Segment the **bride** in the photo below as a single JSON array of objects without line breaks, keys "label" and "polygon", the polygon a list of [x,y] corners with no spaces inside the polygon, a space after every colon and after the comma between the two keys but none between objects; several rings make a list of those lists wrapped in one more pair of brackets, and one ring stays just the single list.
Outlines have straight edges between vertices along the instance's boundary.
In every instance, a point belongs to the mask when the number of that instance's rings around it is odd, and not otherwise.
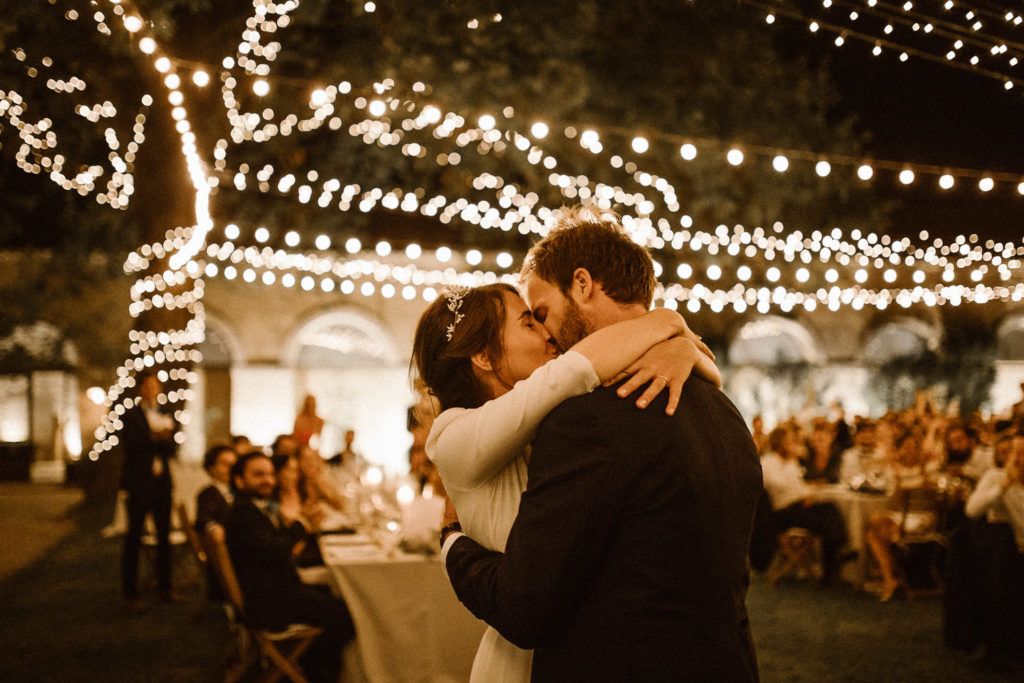
[{"label": "bride", "polygon": [[[421,315],[414,338],[413,361],[419,379],[444,411],[435,419],[426,443],[427,454],[436,465],[465,532],[488,549],[503,551],[527,481],[528,446],[541,420],[562,401],[628,378],[616,392],[623,398],[649,382],[636,404],[642,410],[663,390],[669,390],[668,414],[675,411],[682,386],[692,370],[720,387],[721,379],[709,349],[689,330],[680,314],[667,309],[656,309],[635,320],[621,322],[598,330],[561,354],[541,324],[536,323],[516,289],[505,284],[446,289]],[[518,648],[488,626],[475,657],[470,681],[519,683],[530,679],[533,652]]]}]

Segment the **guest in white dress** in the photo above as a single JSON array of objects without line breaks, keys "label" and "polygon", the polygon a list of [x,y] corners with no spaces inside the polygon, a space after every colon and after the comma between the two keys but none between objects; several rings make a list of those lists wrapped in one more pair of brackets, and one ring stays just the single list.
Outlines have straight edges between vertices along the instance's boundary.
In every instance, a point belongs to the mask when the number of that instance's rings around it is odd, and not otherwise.
[{"label": "guest in white dress", "polygon": [[[464,530],[487,548],[503,551],[527,481],[528,446],[541,419],[565,399],[589,392],[600,385],[629,377],[618,393],[625,397],[647,382],[651,383],[636,404],[642,409],[666,387],[671,392],[667,412],[674,412],[683,383],[693,370],[720,385],[721,380],[708,349],[673,310],[656,309],[642,318],[602,328],[559,356],[557,348],[512,286],[498,284],[472,289],[448,289],[424,312],[417,327],[413,358],[420,379],[444,411],[436,418],[426,443],[427,454],[436,464]],[[470,681],[518,682],[530,679],[532,653],[514,646],[489,626],[478,649]]]}]

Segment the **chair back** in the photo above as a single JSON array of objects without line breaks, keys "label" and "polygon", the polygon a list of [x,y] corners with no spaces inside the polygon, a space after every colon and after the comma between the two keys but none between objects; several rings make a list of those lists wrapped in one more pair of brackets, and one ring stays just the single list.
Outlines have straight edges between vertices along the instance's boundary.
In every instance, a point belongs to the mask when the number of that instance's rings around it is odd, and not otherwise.
[{"label": "chair back", "polygon": [[187,509],[184,503],[179,503],[175,509],[178,523],[185,535],[188,544],[195,557],[203,564],[207,564],[207,556],[201,539],[195,529],[193,522],[189,517]]},{"label": "chair back", "polygon": [[211,524],[203,537],[206,554],[211,564],[228,600],[239,616],[244,615],[244,602],[242,592],[225,543],[214,536],[212,532],[215,528],[223,529],[219,525]]},{"label": "chair back", "polygon": [[946,499],[945,492],[928,486],[904,489],[899,492],[901,516],[900,523],[901,536],[914,535],[914,531],[907,528],[907,522],[911,513],[927,513],[933,515],[935,523],[923,532],[930,533],[943,528],[943,520],[946,509]]}]

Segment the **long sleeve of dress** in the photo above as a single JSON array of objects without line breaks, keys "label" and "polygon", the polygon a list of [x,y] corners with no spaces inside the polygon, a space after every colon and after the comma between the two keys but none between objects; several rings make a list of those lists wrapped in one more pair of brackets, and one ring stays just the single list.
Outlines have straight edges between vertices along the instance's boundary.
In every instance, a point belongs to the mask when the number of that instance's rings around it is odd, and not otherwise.
[{"label": "long sleeve of dress", "polygon": [[435,420],[426,443],[426,453],[437,466],[447,487],[472,488],[489,480],[525,449],[532,439],[539,424],[548,413],[566,399],[587,393],[599,385],[600,381],[587,358],[577,352],[569,351],[534,371],[528,378],[517,383],[510,391],[478,408],[469,410],[457,408],[446,410]]}]

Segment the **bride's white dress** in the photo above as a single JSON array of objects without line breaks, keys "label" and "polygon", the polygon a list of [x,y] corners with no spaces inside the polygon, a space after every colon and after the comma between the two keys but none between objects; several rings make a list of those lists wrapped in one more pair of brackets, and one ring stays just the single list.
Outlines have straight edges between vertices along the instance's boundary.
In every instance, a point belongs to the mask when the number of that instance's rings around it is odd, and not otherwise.
[{"label": "bride's white dress", "polygon": [[[520,497],[527,484],[528,446],[539,424],[550,411],[565,399],[591,392],[600,382],[589,361],[577,352],[569,351],[538,369],[528,378],[517,383],[508,393],[475,409],[452,408],[443,412],[434,422],[426,444],[426,453],[436,465],[457,512],[463,529],[470,537],[489,549],[504,551],[509,532],[518,512]],[[488,627],[477,650],[470,681],[484,683],[520,683],[531,679],[532,651],[522,650],[503,638],[495,629]]]}]

